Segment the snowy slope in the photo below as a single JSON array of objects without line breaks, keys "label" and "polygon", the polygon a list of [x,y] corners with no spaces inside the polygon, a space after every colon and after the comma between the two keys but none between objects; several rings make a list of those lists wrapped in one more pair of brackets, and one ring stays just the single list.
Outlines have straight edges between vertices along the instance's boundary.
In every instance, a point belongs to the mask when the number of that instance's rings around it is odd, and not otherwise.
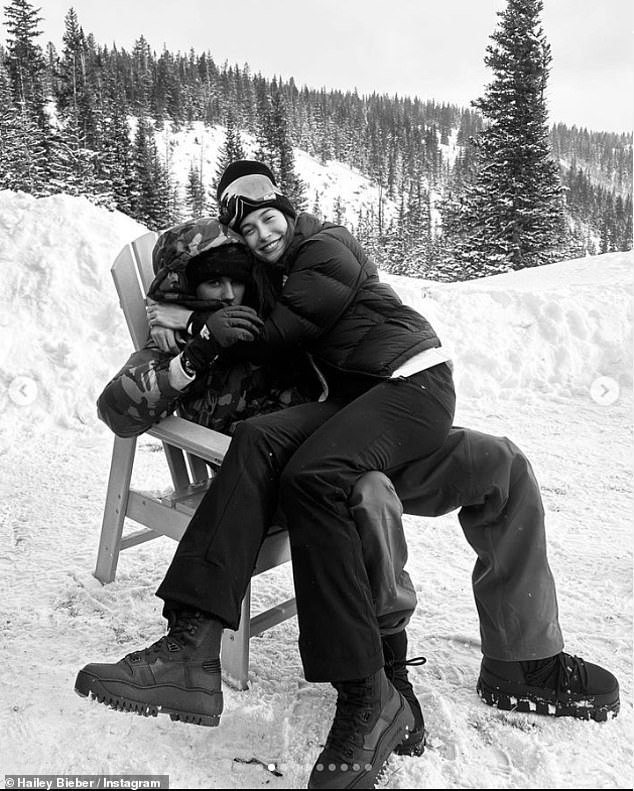
[{"label": "snowy slope", "polygon": [[[346,224],[357,224],[359,212],[378,207],[379,197],[378,188],[357,170],[335,160],[323,164],[303,150],[295,148],[294,153],[297,171],[306,185],[305,193],[308,211],[313,211],[316,193],[318,194],[321,213],[324,218],[333,219],[335,203],[339,197],[344,204]],[[213,201],[215,194],[212,188],[215,178],[219,152],[225,141],[225,128],[219,125],[209,126],[201,122],[193,122],[189,128],[175,132],[167,125],[156,133],[158,152],[169,165],[181,197],[185,195],[184,190],[191,164],[201,173],[207,196]],[[256,142],[252,135],[242,133],[242,141],[246,157],[255,156]],[[392,201],[384,200],[385,217],[391,217],[396,211],[396,206]]]},{"label": "snowy slope", "polygon": [[[163,627],[155,591],[174,548],[166,538],[131,549],[121,558],[117,582],[102,587],[93,576],[113,436],[95,418],[94,399],[129,354],[129,343],[109,275],[110,263],[124,242],[146,230],[128,218],[98,209],[82,199],[56,196],[40,200],[4,191],[0,196],[0,454],[0,740],[0,773],[169,774],[172,788],[302,788],[333,716],[334,692],[328,685],[306,683],[302,676],[295,621],[286,622],[252,642],[252,687],[246,694],[227,689],[221,727],[208,729],[113,712],[75,696],[72,685],[78,669],[88,661],[111,661],[158,638]],[[455,514],[432,520],[406,517],[411,572],[420,601],[409,631],[411,655],[426,655],[427,665],[411,670],[430,732],[429,746],[422,758],[391,758],[384,788],[632,788],[632,255],[615,253],[467,283],[440,284],[386,275],[406,300],[427,314],[454,352],[459,406],[456,422],[510,437],[529,455],[541,486],[547,513],[550,562],[557,580],[561,620],[569,651],[609,667],[620,678],[622,709],[617,719],[601,724],[502,713],[482,705],[474,690],[480,658],[478,624],[470,588],[473,555],[461,534]],[[156,441],[141,437],[134,483],[153,490],[167,484],[167,471]],[[291,591],[288,568],[266,574],[254,586],[255,605]],[[595,402],[589,389],[600,376],[609,376],[621,387],[614,404]],[[11,384],[20,375],[35,385],[33,401],[16,404]],[[280,777],[247,760],[276,764]]]}]

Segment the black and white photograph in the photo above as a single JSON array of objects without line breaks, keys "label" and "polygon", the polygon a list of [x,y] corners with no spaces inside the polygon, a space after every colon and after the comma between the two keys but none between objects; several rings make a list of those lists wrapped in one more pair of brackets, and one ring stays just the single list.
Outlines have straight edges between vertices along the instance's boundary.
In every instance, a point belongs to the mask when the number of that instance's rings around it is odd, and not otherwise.
[{"label": "black and white photograph", "polygon": [[634,8],[629,0],[393,0],[242,1],[4,0],[0,5],[0,726],[0,786],[9,789],[625,789],[633,785],[633,285]]}]

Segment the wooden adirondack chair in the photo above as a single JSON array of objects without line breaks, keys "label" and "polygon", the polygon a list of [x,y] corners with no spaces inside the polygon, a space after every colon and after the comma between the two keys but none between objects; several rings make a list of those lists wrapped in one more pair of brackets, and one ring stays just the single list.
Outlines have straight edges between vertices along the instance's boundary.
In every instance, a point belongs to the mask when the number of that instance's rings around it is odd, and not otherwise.
[{"label": "wooden adirondack chair", "polygon": [[[175,416],[169,416],[154,426],[146,433],[162,441],[173,484],[173,492],[167,496],[156,497],[130,488],[137,439],[115,437],[95,575],[104,584],[114,580],[120,551],[161,536],[168,536],[178,541],[182,536],[197,505],[207,489],[214,468],[219,468],[230,441],[229,437]],[[111,270],[121,305],[135,349],[141,348],[147,340],[149,330],[145,308],[145,295],[154,275],[152,267],[152,251],[158,234],[147,233],[123,248],[117,257]],[[241,625],[237,632],[224,630],[221,659],[225,680],[240,689],[248,688],[249,639],[296,614],[295,598],[283,602],[254,617],[250,613],[250,585],[242,604]],[[257,561],[253,576],[291,560],[287,531],[273,527],[264,542]],[[125,519],[141,524],[143,528],[123,535]]]}]

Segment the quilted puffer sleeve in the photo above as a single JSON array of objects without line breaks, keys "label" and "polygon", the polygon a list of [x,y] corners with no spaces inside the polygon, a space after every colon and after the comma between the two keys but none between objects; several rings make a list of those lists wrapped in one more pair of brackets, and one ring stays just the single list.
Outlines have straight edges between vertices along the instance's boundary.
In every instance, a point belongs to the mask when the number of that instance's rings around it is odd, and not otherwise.
[{"label": "quilted puffer sleeve", "polygon": [[169,367],[172,356],[149,344],[140,350],[133,353],[123,367],[107,385],[97,401],[98,415],[115,434],[122,437],[131,437],[140,435],[162,418],[171,414],[176,408],[184,393],[169,384]]}]

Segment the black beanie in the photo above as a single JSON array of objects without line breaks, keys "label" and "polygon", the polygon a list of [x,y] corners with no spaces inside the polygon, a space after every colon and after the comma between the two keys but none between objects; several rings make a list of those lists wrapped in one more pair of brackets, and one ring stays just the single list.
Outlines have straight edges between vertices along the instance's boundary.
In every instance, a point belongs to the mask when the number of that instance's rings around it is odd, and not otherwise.
[{"label": "black beanie", "polygon": [[277,183],[273,174],[269,167],[264,163],[253,160],[236,160],[227,166],[222,175],[217,188],[217,199],[220,203],[222,199],[222,194],[229,185],[235,180],[244,176],[258,174],[266,176],[276,187]]},{"label": "black beanie", "polygon": [[223,276],[231,277],[241,281],[247,283],[251,277],[253,260],[249,251],[241,245],[225,245],[205,251],[194,257],[188,262],[186,270],[187,280],[193,292],[201,283]]},{"label": "black beanie", "polygon": [[278,188],[272,172],[266,164],[253,160],[237,160],[227,166],[218,184],[217,196],[220,206],[220,221],[235,230],[239,230],[241,223],[250,212],[259,208],[274,207],[293,220],[296,216],[296,211],[288,199]]}]

